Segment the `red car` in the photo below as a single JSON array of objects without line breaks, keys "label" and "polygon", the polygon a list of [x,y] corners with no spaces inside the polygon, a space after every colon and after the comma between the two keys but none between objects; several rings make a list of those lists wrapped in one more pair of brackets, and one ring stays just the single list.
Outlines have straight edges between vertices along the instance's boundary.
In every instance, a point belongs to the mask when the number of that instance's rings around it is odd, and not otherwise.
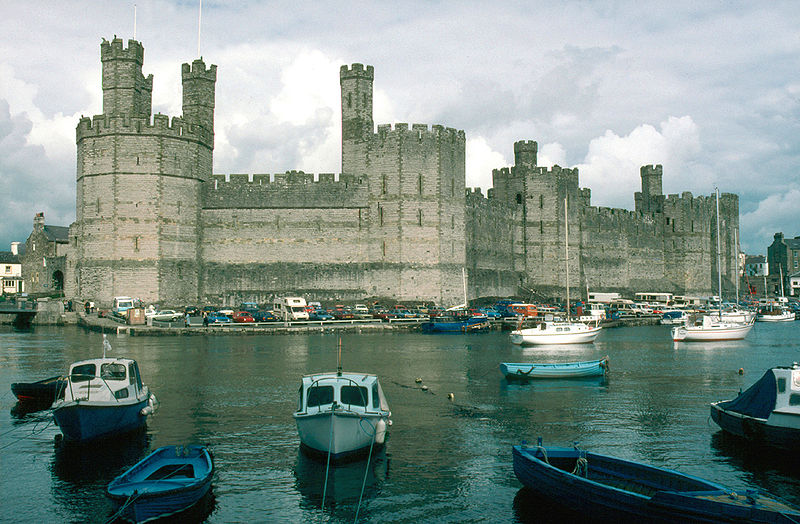
[{"label": "red car", "polygon": [[237,311],[232,317],[232,321],[235,323],[249,323],[256,322],[254,318],[249,312],[243,311]]}]

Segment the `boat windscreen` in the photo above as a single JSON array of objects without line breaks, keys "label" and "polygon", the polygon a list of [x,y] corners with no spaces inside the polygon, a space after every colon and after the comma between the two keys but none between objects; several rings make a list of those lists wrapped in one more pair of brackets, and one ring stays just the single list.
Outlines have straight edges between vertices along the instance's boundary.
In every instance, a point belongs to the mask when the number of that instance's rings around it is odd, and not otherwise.
[{"label": "boat windscreen", "polygon": [[126,377],[126,368],[124,364],[112,363],[105,363],[101,365],[101,378],[108,380],[124,380]]},{"label": "boat windscreen", "polygon": [[349,385],[341,386],[340,397],[342,404],[352,405],[366,407],[367,405],[367,399],[368,391],[365,387]]},{"label": "boat windscreen", "polygon": [[308,389],[307,398],[307,407],[313,407],[321,405],[330,404],[333,402],[333,395],[334,391],[332,386],[315,386]]},{"label": "boat windscreen", "polygon": [[96,368],[95,364],[85,364],[73,367],[71,373],[71,377],[70,377],[73,382],[77,382],[88,381],[94,378],[96,372]]},{"label": "boat windscreen", "polygon": [[774,410],[776,401],[776,380],[773,371],[770,369],[763,375],[761,379],[733,400],[726,401],[719,404],[722,408],[741,414],[758,418],[768,418],[771,412]]}]

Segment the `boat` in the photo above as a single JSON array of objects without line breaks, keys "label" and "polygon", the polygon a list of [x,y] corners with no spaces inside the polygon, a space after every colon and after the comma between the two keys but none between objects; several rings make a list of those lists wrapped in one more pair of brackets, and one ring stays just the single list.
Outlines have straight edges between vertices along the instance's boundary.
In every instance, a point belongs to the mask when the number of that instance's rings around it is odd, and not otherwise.
[{"label": "boat", "polygon": [[106,489],[107,496],[113,500],[116,506],[115,518],[122,518],[138,523],[147,522],[179,513],[191,508],[209,492],[214,471],[213,457],[205,446],[190,445],[190,446],[167,446],[159,448],[109,483]]},{"label": "boat", "polygon": [[391,412],[377,376],[373,374],[341,371],[341,341],[337,353],[337,371],[306,375],[301,380],[298,410],[293,414],[297,427],[302,448],[313,455],[322,455],[337,460],[372,452],[384,445],[388,428],[391,424]]},{"label": "boat", "polygon": [[519,345],[573,344],[593,342],[602,331],[602,327],[598,324],[591,325],[586,323],[561,320],[541,321],[535,327],[515,330],[511,332],[511,343]]},{"label": "boat", "polygon": [[59,395],[66,383],[61,375],[34,382],[28,383],[12,383],[11,388],[12,392],[20,402],[34,403],[44,405],[44,404],[51,405]]},{"label": "boat", "polygon": [[746,323],[720,321],[709,315],[702,315],[699,317],[690,317],[683,326],[678,326],[671,328],[673,342],[714,341],[720,341],[739,340],[744,339],[753,327],[753,321]]},{"label": "boat", "polygon": [[523,318],[521,318],[517,329],[511,332],[511,343],[518,345],[574,344],[581,343],[592,343],[602,331],[599,318],[586,321],[574,321],[570,317],[569,273],[568,214],[567,208],[568,201],[565,197],[564,202],[565,256],[566,318],[562,320],[545,320],[530,328],[522,328]]},{"label": "boat", "polygon": [[451,317],[435,317],[421,325],[421,330],[426,333],[462,333],[488,330],[490,326],[487,315],[474,315],[465,318]]},{"label": "boat", "polygon": [[111,348],[105,334],[103,358],[85,360],[73,363],[70,367],[62,393],[52,406],[54,419],[66,441],[83,443],[137,430],[146,424],[147,417],[157,409],[157,399],[142,382],[137,362],[131,359],[106,357],[106,350]]},{"label": "boat", "polygon": [[719,196],[719,190],[716,188],[716,209],[717,267],[719,302],[718,311],[714,314],[706,314],[699,317],[695,315],[687,317],[684,325],[672,328],[671,333],[673,342],[722,341],[739,340],[745,338],[752,328],[754,319],[744,322],[739,322],[727,319],[722,308],[722,281],[720,239]]},{"label": "boat", "polygon": [[686,320],[687,316],[686,312],[682,310],[670,310],[662,312],[662,318],[658,321],[662,325],[675,325],[684,324]]},{"label": "boat", "polygon": [[668,469],[586,451],[578,448],[542,446],[540,437],[538,446],[514,445],[512,451],[514,472],[521,483],[540,496],[584,515],[621,521],[668,522],[795,522],[800,518],[800,511],[775,497],[753,490],[733,490],[717,483]]},{"label": "boat", "polygon": [[762,444],[794,451],[800,446],[800,404],[797,400],[800,396],[800,365],[795,363],[790,367],[775,367],[766,371],[759,381],[733,399],[715,402],[710,405],[711,417],[723,430],[734,435]]},{"label": "boat", "polygon": [[794,312],[782,307],[775,305],[762,308],[759,310],[757,315],[756,320],[760,322],[785,322],[794,321],[796,316]]},{"label": "boat", "polygon": [[560,378],[574,378],[600,376],[604,375],[609,369],[609,359],[606,355],[603,359],[580,362],[552,363],[500,363],[500,370],[508,380],[516,380]]}]

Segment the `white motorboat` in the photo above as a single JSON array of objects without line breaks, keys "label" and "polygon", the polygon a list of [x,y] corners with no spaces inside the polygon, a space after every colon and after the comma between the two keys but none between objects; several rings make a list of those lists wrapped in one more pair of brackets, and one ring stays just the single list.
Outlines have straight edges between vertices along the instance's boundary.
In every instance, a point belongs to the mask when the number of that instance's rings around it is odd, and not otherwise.
[{"label": "white motorboat", "polygon": [[594,325],[581,322],[567,321],[556,321],[542,321],[536,327],[515,330],[511,332],[511,343],[519,345],[573,344],[584,343],[592,343],[602,331],[602,326],[596,323]]},{"label": "white motorboat", "polygon": [[716,341],[739,340],[745,338],[753,326],[753,322],[746,323],[730,322],[725,320],[721,321],[716,318],[709,315],[703,315],[701,318],[693,320],[691,318],[682,326],[673,327],[671,331],[673,341],[677,342],[708,341]]},{"label": "white motorboat", "polygon": [[796,316],[794,312],[785,308],[774,306],[776,307],[766,307],[759,310],[756,320],[760,322],[785,322],[794,321]]},{"label": "white motorboat", "polygon": [[156,398],[142,382],[137,362],[127,358],[106,358],[105,351],[110,345],[104,335],[104,358],[86,360],[73,363],[70,367],[65,386],[59,397],[52,406],[55,423],[59,426],[65,440],[73,442],[87,442],[137,430],[146,424],[147,416],[155,411],[157,404]]},{"label": "white motorboat", "polygon": [[756,443],[787,449],[794,452],[800,444],[800,406],[796,400],[800,393],[800,365],[795,363],[790,367],[776,367],[767,371],[760,380],[734,399],[711,403],[711,417],[723,430]]},{"label": "white motorboat", "polygon": [[732,309],[723,309],[720,316],[720,311],[714,311],[708,313],[713,318],[720,319],[727,322],[746,323],[752,323],[756,318],[756,312],[751,310],[739,308]]},{"label": "white motorboat", "polygon": [[293,415],[296,422],[301,443],[309,451],[331,456],[334,460],[379,448],[384,444],[391,414],[377,376],[365,373],[345,372],[339,371],[302,376],[298,409]]}]

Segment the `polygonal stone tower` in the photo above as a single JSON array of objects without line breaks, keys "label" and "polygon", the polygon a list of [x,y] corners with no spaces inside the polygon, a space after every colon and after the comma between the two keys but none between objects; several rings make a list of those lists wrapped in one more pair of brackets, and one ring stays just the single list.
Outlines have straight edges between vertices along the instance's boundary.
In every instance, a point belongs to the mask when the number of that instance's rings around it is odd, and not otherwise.
[{"label": "polygonal stone tower", "polygon": [[81,119],[76,130],[77,154],[77,194],[76,221],[71,230],[75,245],[75,294],[109,304],[113,296],[128,295],[147,301],[177,305],[196,301],[198,292],[201,186],[212,174],[214,90],[217,66],[207,68],[201,59],[182,66],[184,116],[172,118],[158,113],[151,118],[152,76],[142,76],[143,46],[132,39],[125,48],[120,38],[101,43],[103,95],[103,114]]}]

